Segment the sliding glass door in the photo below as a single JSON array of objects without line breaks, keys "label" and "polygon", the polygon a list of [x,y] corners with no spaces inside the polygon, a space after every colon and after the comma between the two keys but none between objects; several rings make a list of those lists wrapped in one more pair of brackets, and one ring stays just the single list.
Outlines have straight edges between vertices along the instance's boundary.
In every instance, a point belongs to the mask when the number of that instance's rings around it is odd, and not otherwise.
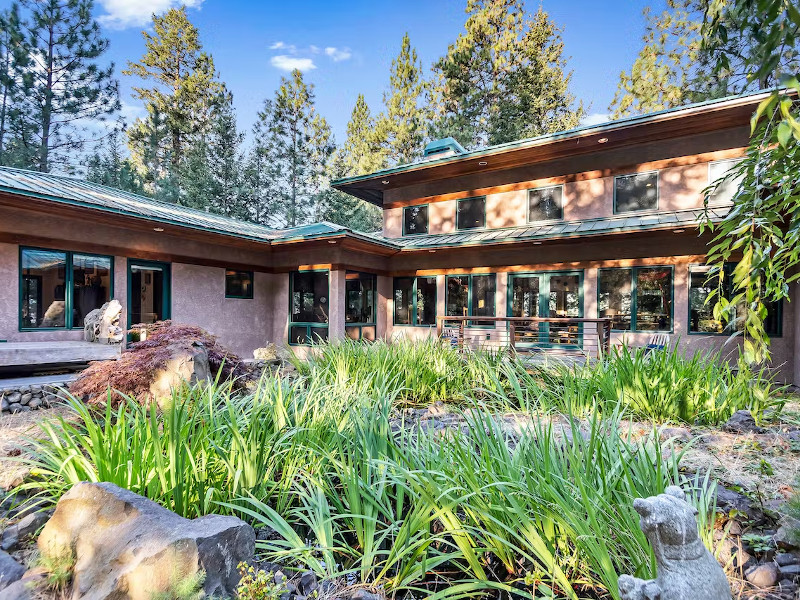
[{"label": "sliding glass door", "polygon": [[[568,272],[546,272],[509,275],[508,290],[508,316],[516,317],[583,318],[583,271],[570,271]],[[517,346],[553,346],[576,347],[582,344],[582,326],[578,324],[541,323],[517,326]]]},{"label": "sliding glass door", "polygon": [[152,261],[129,260],[128,265],[128,328],[136,324],[149,324],[171,318],[171,287],[170,264]]}]

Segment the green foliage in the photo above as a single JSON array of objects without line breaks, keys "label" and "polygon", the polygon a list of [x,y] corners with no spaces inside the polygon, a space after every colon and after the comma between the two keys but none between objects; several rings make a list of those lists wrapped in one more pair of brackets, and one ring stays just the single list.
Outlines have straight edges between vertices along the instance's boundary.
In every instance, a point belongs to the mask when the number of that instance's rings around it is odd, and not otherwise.
[{"label": "green foliage", "polygon": [[185,577],[174,576],[170,584],[169,589],[151,595],[151,600],[200,600],[206,596],[202,587],[205,580],[205,573],[201,572],[196,573]]},{"label": "green foliage", "polygon": [[489,391],[495,401],[529,410],[540,409],[588,415],[594,411],[611,412],[621,410],[634,417],[651,420],[657,423],[680,422],[713,425],[723,423],[737,410],[749,409],[758,422],[782,409],[785,399],[764,370],[752,371],[742,363],[735,370],[718,354],[683,356],[676,348],[647,353],[642,349],[629,349],[623,346],[604,361],[577,368],[557,367],[553,369],[528,369],[520,362],[503,362]]},{"label": "green foliage", "polygon": [[45,569],[45,584],[48,589],[59,594],[64,593],[71,582],[76,561],[76,557],[73,551],[68,548],[63,548],[56,552],[50,552],[46,555],[39,555],[35,562],[37,566]]},{"label": "green foliage", "polygon": [[[800,59],[800,12],[791,0],[735,0],[728,2],[710,1],[703,43],[711,49],[738,39],[748,40],[742,57],[742,76],[749,82],[758,82],[762,85],[779,83],[785,89],[775,89],[758,107],[751,121],[751,141],[744,158],[729,176],[742,179],[732,207],[720,223],[714,223],[708,215],[703,228],[714,232],[714,238],[709,253],[709,262],[716,264],[720,272],[726,262],[738,255],[742,257],[733,274],[733,297],[724,297],[721,289],[713,296],[715,317],[730,318],[729,305],[743,305],[745,309],[743,335],[744,358],[750,363],[762,363],[770,358],[769,341],[763,323],[767,313],[765,302],[789,298],[791,284],[800,277],[797,267],[800,263],[800,190],[795,176],[800,169],[800,109],[796,94],[800,92],[797,70]],[[731,58],[725,53],[717,53],[715,67],[717,73],[731,69]],[[737,24],[735,28],[729,28],[730,21]],[[707,192],[713,192],[716,182]]]},{"label": "green foliage", "polygon": [[522,0],[468,0],[466,10],[468,15],[464,31],[448,49],[447,54],[435,64],[431,102],[436,109],[433,137],[453,136],[468,148],[501,143],[572,128],[577,125],[584,113],[582,103],[575,107],[575,98],[569,91],[571,73],[567,72],[560,31],[541,7],[530,20],[526,17]]},{"label": "green foliage", "polygon": [[124,123],[113,129],[105,141],[102,147],[97,149],[89,158],[86,165],[87,169],[86,180],[126,191],[139,194],[145,194],[142,178],[130,159],[126,157],[121,143],[120,136]]},{"label": "green foliage", "polygon": [[763,535],[752,533],[741,535],[742,542],[745,542],[750,549],[757,554],[764,554],[775,549],[775,544],[772,535]]},{"label": "green foliage", "polygon": [[236,590],[236,598],[239,600],[277,600],[287,591],[285,585],[276,583],[275,578],[273,573],[260,569],[256,569],[252,566],[245,563],[240,563],[237,567],[241,577]]}]

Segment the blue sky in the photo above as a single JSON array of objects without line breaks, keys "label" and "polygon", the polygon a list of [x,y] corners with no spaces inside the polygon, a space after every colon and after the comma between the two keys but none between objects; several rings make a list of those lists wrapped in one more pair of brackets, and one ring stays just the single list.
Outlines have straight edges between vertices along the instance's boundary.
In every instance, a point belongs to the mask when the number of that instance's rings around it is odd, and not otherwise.
[{"label": "blue sky", "polygon": [[[307,79],[315,85],[318,111],[330,122],[339,143],[343,141],[346,124],[358,93],[363,93],[374,114],[380,110],[383,91],[387,85],[390,62],[399,50],[402,35],[407,31],[426,68],[441,55],[463,29],[465,0],[249,0],[189,0],[189,14],[227,87],[233,92],[240,126],[248,131],[264,98],[272,96],[285,70],[294,64],[303,64]],[[604,115],[616,89],[619,71],[629,67],[639,49],[643,26],[642,10],[646,0],[542,0],[543,7],[563,29],[565,48],[573,74],[572,91],[588,105],[589,113]],[[97,0],[97,14],[111,43],[109,54],[119,73],[130,59],[139,59],[145,49],[140,30],[149,26],[149,15],[177,4],[175,0]],[[141,112],[131,94],[132,78],[120,76],[125,115],[129,120]],[[538,2],[527,0],[527,9],[535,12]],[[653,0],[658,9],[661,0]]]}]

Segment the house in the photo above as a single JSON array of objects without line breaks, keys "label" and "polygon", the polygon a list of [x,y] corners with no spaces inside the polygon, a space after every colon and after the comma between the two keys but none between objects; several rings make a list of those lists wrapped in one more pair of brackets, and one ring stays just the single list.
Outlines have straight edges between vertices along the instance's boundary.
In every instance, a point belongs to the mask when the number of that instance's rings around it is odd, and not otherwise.
[{"label": "house", "polygon": [[[514,317],[578,320],[610,319],[613,343],[646,344],[654,333],[663,333],[687,352],[719,348],[730,352],[729,334],[703,301],[709,292],[705,256],[710,236],[697,228],[706,186],[723,176],[744,153],[749,134],[749,118],[764,95],[754,93],[467,152],[452,138],[429,144],[423,161],[334,182],[334,187],[383,208],[383,232],[365,235],[328,222],[277,230],[149,199],[67,177],[0,168],[0,339],[10,343],[80,340],[85,313],[111,297],[120,300],[127,325],[167,318],[203,326],[243,356],[270,341],[302,347],[314,339],[350,337],[367,340],[404,336],[416,339],[436,334],[437,316]],[[773,363],[783,380],[800,382],[800,302],[771,305],[766,327],[772,336]],[[508,338],[508,323],[474,319],[464,324],[488,341]],[[737,182],[728,180],[710,200],[711,215],[723,215]],[[532,345],[556,346],[556,321],[534,334]]]}]

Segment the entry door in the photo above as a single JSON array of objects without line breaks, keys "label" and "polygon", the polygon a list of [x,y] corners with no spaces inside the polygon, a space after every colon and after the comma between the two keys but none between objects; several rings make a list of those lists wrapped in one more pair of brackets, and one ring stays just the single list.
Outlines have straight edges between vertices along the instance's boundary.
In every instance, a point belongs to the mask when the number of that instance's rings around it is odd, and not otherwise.
[{"label": "entry door", "polygon": [[[569,272],[547,272],[527,274],[513,274],[509,276],[508,315],[514,317],[560,317],[579,318],[583,316],[583,271],[571,271]],[[538,326],[522,327],[518,332],[518,345],[554,345],[575,347],[582,345],[582,325],[540,323]]]},{"label": "entry door", "polygon": [[169,319],[171,315],[171,288],[170,263],[130,260],[128,264],[128,327],[141,323],[149,324],[158,321]]}]

